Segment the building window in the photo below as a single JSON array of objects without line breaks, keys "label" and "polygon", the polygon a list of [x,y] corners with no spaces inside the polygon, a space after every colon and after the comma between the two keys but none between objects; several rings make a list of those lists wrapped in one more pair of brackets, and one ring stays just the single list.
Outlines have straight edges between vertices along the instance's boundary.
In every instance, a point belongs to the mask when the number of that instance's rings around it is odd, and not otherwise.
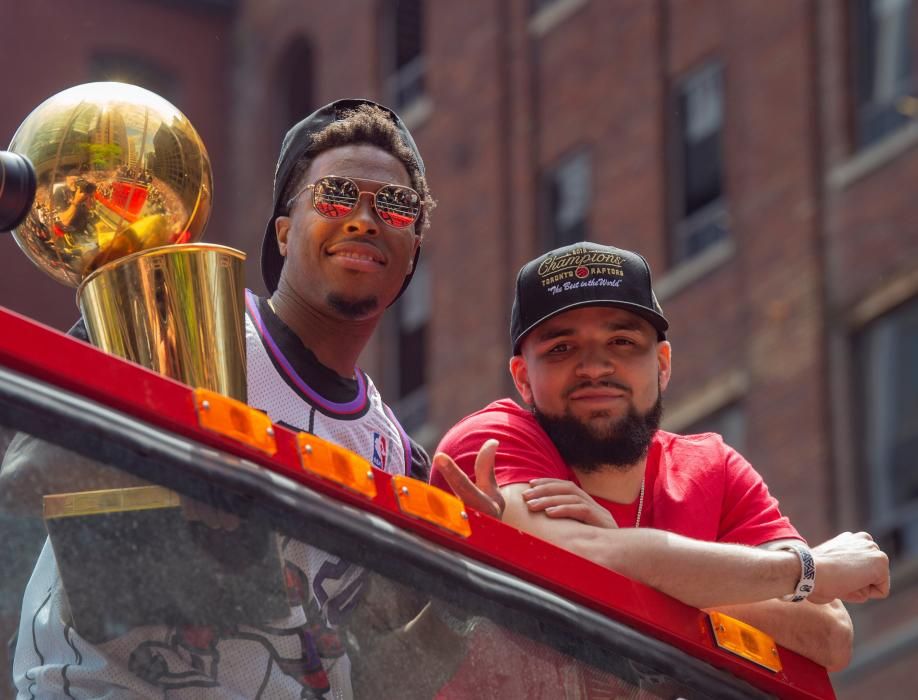
[{"label": "building window", "polygon": [[693,72],[679,82],[675,94],[676,122],[674,182],[674,222],[671,243],[671,264],[677,264],[696,255],[709,246],[727,236],[727,216],[724,192],[723,149],[724,106],[723,71],[719,63],[711,63]]},{"label": "building window", "polygon": [[915,467],[915,456],[918,452],[918,324],[918,298],[913,300],[868,325],[855,339],[855,354],[859,384],[860,430],[855,431],[856,443],[862,446],[861,461],[868,500],[867,507],[869,524],[885,551],[898,557],[918,555],[918,471]]},{"label": "building window", "polygon": [[560,0],[530,0],[530,14],[537,14],[553,6],[557,6]]},{"label": "building window", "polygon": [[391,102],[400,110],[414,103],[424,96],[425,86],[424,27],[423,0],[389,0],[384,7],[383,18],[383,49],[385,53],[382,65],[386,68],[386,91]]},{"label": "building window", "polygon": [[857,147],[864,147],[881,139],[907,122],[909,118],[900,108],[904,99],[914,94],[916,85],[914,45],[915,36],[913,0],[852,0],[851,13],[853,71],[855,102],[855,134]]},{"label": "building window", "polygon": [[586,240],[588,236],[588,220],[592,197],[591,157],[589,151],[582,150],[565,158],[544,176],[543,193],[544,212],[542,218],[546,226],[544,241],[546,248],[553,248]]},{"label": "building window", "polygon": [[90,76],[92,81],[112,81],[133,84],[151,91],[173,104],[177,104],[180,100],[178,79],[176,74],[163,67],[141,57],[127,54],[99,52],[90,57]]},{"label": "building window", "polygon": [[680,432],[685,434],[714,433],[721,435],[726,443],[737,451],[741,452],[745,449],[746,439],[746,415],[741,403],[731,403],[696,421]]},{"label": "building window", "polygon": [[313,73],[313,52],[309,41],[299,36],[288,44],[280,59],[278,77],[280,105],[279,113],[280,121],[280,132],[281,138],[290,127],[313,112],[315,107]]},{"label": "building window", "polygon": [[400,420],[408,433],[425,425],[428,415],[427,377],[428,331],[431,312],[431,285],[428,265],[422,260],[418,264],[411,282],[395,307],[397,323],[395,347],[395,364],[397,369],[398,400],[395,408]]}]

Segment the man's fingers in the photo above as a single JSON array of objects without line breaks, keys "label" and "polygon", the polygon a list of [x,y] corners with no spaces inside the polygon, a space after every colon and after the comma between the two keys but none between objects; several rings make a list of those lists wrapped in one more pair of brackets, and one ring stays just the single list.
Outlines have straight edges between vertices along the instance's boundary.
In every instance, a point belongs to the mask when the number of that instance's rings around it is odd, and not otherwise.
[{"label": "man's fingers", "polygon": [[558,504],[560,505],[551,506],[546,509],[545,513],[548,517],[557,518],[568,518],[577,520],[585,523],[591,514],[590,509],[582,504]]},{"label": "man's fingers", "polygon": [[574,495],[564,494],[548,496],[525,501],[530,511],[540,511],[548,508],[565,505],[586,505],[583,500]]},{"label": "man's fingers", "polygon": [[499,488],[496,480],[495,467],[496,452],[498,447],[498,440],[490,439],[483,444],[476,457],[475,464],[476,485],[491,497],[499,496]]},{"label": "man's fingers", "polygon": [[560,495],[576,495],[584,497],[588,495],[572,482],[555,480],[546,480],[547,483],[533,485],[522,494],[525,500]]},{"label": "man's fingers", "polygon": [[469,502],[466,498],[474,498],[477,494],[477,489],[473,483],[469,478],[455,463],[449,456],[443,453],[437,453],[433,460],[434,466],[444,477],[454,494],[465,502]]},{"label": "man's fingers", "polygon": [[[503,510],[503,497],[498,501],[490,496],[472,482],[469,478],[455,463],[449,456],[443,453],[437,453],[434,457],[434,466],[444,477],[455,495],[467,505],[483,513],[500,518]],[[501,497],[498,490],[497,495]]]}]

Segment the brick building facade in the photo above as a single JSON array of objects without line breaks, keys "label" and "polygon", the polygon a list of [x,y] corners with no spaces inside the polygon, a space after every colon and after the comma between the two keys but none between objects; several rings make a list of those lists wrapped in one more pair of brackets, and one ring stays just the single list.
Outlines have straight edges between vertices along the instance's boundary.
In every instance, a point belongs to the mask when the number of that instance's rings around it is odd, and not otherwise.
[{"label": "brick building facade", "polygon": [[[188,15],[178,3],[134,1],[80,11],[57,9],[42,25],[53,51],[37,52],[32,77],[16,82],[0,110],[0,132],[10,132],[31,106],[63,86],[86,80],[92,52],[114,45],[175,72],[184,86],[174,99],[201,131],[215,164],[217,195],[208,240],[236,245],[250,253],[250,285],[260,289],[256,252],[269,206],[274,158],[285,127],[318,105],[339,97],[366,95],[397,106],[420,144],[438,204],[412,291],[395,308],[368,349],[364,363],[416,436],[432,446],[455,419],[509,392],[507,331],[514,276],[521,263],[554,244],[586,238],[640,250],[653,267],[659,297],[672,325],[675,376],[667,395],[666,427],[678,430],[718,429],[759,468],[802,533],[815,543],[841,530],[871,529],[893,557],[893,594],[889,601],[854,608],[857,650],[852,666],[834,679],[841,698],[897,697],[918,654],[918,472],[910,456],[918,446],[918,202],[909,185],[918,179],[918,123],[912,120],[918,83],[918,19],[914,0],[724,2],[705,0],[469,0],[465,3],[351,0],[334,2],[254,1],[201,4]],[[28,303],[19,289],[36,276],[22,260],[2,255],[0,303],[63,327],[70,318],[43,300],[71,298],[36,285]],[[149,36],[181,32],[192,57],[175,52],[173,43],[137,42],[128,31],[141,25]],[[124,28],[106,34],[91,15],[112,17],[117,5]],[[39,22],[17,4],[12,16],[26,28]],[[25,53],[37,43],[13,31]]]}]

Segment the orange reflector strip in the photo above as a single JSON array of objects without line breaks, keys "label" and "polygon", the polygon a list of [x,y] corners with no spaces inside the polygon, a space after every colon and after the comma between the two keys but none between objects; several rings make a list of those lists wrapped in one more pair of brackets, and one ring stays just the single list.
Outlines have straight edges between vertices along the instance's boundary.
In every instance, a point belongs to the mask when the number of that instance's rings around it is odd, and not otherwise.
[{"label": "orange reflector strip", "polygon": [[773,638],[749,624],[715,611],[708,612],[717,646],[775,672],[780,672],[783,667]]},{"label": "orange reflector strip", "polygon": [[438,488],[412,478],[397,475],[392,477],[392,481],[400,508],[403,512],[432,523],[467,538],[471,533],[471,527],[462,501],[454,496]]},{"label": "orange reflector strip", "polygon": [[206,389],[198,388],[193,391],[199,425],[203,428],[220,434],[253,447],[271,456],[276,455],[277,447],[272,422],[265,414],[239,401]]},{"label": "orange reflector strip", "polygon": [[340,446],[306,433],[297,433],[297,443],[301,464],[304,469],[372,499],[376,496],[377,492],[370,463],[354,453]]}]

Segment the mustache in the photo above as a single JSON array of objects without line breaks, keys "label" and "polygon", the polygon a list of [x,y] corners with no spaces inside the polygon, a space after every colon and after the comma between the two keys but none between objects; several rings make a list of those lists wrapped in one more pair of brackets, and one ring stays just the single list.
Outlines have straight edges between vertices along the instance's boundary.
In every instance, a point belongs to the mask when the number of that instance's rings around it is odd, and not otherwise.
[{"label": "mustache", "polygon": [[569,398],[571,394],[582,389],[599,388],[613,388],[625,392],[630,395],[633,392],[629,386],[615,379],[604,379],[594,381],[590,380],[586,380],[570,387],[564,391],[564,398]]}]

